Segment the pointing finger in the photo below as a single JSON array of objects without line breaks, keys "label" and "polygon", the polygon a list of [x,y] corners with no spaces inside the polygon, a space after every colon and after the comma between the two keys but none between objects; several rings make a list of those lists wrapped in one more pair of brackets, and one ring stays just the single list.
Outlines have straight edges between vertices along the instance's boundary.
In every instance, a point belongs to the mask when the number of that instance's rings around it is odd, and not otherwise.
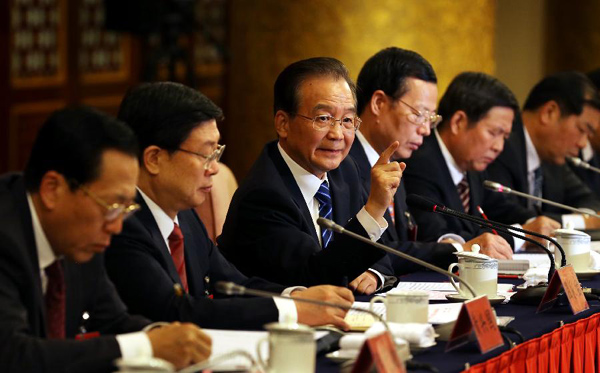
[{"label": "pointing finger", "polygon": [[378,160],[375,165],[381,165],[389,163],[390,159],[390,158],[399,146],[399,142],[395,141],[381,154]]}]

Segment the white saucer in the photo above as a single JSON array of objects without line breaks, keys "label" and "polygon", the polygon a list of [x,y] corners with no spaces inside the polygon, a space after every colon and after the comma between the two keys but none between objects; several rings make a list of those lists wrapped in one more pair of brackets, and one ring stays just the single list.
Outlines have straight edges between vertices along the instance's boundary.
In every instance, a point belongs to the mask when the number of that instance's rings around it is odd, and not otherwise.
[{"label": "white saucer", "polygon": [[[446,297],[449,301],[454,302],[463,302],[473,298],[469,297],[465,297],[464,295],[457,293],[452,293],[450,294],[446,294]],[[488,297],[490,304],[494,305],[496,304],[500,304],[506,299],[505,296],[501,295],[497,295],[493,297]]]},{"label": "white saucer", "polygon": [[359,350],[336,350],[338,351],[331,352],[325,355],[328,358],[337,363],[340,363],[345,362],[351,360],[355,360],[358,356]]},{"label": "white saucer", "polygon": [[590,279],[599,274],[600,274],[600,272],[599,270],[589,269],[588,270],[582,271],[576,271],[576,276],[577,274],[578,279],[582,280],[586,280]]}]

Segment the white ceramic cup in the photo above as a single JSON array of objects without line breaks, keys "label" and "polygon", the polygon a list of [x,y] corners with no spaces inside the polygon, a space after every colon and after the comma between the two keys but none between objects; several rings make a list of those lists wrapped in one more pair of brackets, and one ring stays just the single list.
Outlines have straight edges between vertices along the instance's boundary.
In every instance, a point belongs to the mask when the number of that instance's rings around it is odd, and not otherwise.
[{"label": "white ceramic cup", "polygon": [[[567,264],[571,264],[576,272],[584,272],[590,270],[590,246],[591,237],[586,233],[570,229],[558,229],[554,231],[556,241],[559,243],[565,252]],[[559,250],[555,250],[556,262],[559,266],[562,256]]]},{"label": "white ceramic cup", "polygon": [[[273,373],[289,372],[292,373],[311,373],[315,371],[316,365],[316,343],[314,337],[314,333],[312,329],[303,325],[295,324],[287,324],[271,323],[264,326],[269,332],[269,336],[261,340],[257,343],[257,351],[258,361],[266,372]],[[269,351],[269,358],[267,362],[263,357],[262,347],[268,341]]]},{"label": "white ceramic cup", "polygon": [[[448,268],[448,272],[453,272],[455,266],[459,268],[459,276],[467,282],[479,296],[484,294],[491,298],[497,297],[498,262],[497,260],[492,260],[481,262],[465,260],[464,258],[459,258],[458,263],[452,263]],[[450,278],[451,283],[458,293],[459,293],[466,298],[472,298],[472,295],[466,286],[463,288],[462,283],[458,285],[453,278]]]},{"label": "white ceramic cup", "polygon": [[386,321],[400,323],[428,323],[428,315],[429,295],[426,291],[414,290],[404,290],[402,291],[391,291],[387,293],[385,297],[379,296],[373,297],[370,302],[370,309],[373,310],[374,303],[380,301],[384,303],[386,308]]}]

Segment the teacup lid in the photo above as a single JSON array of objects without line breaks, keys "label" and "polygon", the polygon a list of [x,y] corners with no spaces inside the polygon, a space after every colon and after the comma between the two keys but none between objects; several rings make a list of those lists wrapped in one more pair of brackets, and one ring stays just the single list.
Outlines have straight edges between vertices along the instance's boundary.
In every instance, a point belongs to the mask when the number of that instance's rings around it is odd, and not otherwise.
[{"label": "teacup lid", "polygon": [[293,322],[294,323],[284,323],[275,322],[264,325],[265,329],[270,332],[288,333],[303,334],[314,334],[314,330],[311,328],[305,325]]},{"label": "teacup lid", "polygon": [[590,235],[582,231],[574,230],[571,226],[567,226],[567,228],[562,228],[554,230],[553,232],[555,236],[568,237],[572,236],[591,237]]},{"label": "teacup lid", "polygon": [[480,245],[474,243],[471,247],[471,251],[456,252],[454,253],[459,259],[462,258],[472,261],[478,261],[482,262],[487,261],[494,261],[497,259],[494,259],[484,254],[480,253],[480,249],[481,249]]}]

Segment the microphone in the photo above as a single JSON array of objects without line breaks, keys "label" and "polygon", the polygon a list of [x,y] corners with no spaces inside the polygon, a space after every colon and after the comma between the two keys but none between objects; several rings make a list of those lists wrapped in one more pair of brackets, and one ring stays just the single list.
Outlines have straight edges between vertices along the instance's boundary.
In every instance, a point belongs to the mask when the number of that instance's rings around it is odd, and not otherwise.
[{"label": "microphone", "polygon": [[506,194],[511,194],[528,199],[538,201],[550,205],[581,214],[595,217],[600,218],[600,215],[593,212],[589,210],[580,209],[535,196],[517,191],[496,182],[487,180],[483,182],[485,188],[495,192],[498,192]]},{"label": "microphone", "polygon": [[[551,252],[543,245],[533,239],[515,234],[513,231],[516,231],[542,238],[556,245],[557,249],[563,254],[561,261],[561,267],[566,265],[566,261],[562,247],[553,239],[544,235],[501,223],[487,220],[473,216],[450,209],[442,205],[439,205],[419,195],[410,194],[407,198],[407,205],[416,208],[426,211],[439,213],[461,219],[470,221],[484,227],[495,229],[514,237],[517,237],[541,247],[550,258],[550,267],[548,275],[548,283],[555,271],[554,258]],[[520,291],[511,298],[511,303],[539,305],[548,285],[537,285]]]},{"label": "microphone", "polygon": [[567,160],[571,162],[574,166],[588,170],[598,173],[600,173],[600,168],[595,167],[577,157],[567,157]]},{"label": "microphone", "polygon": [[276,293],[254,289],[250,289],[232,282],[218,281],[215,285],[215,290],[220,293],[227,295],[249,295],[266,298],[278,298],[313,304],[322,306],[331,307],[347,310],[352,310],[360,312],[368,313],[383,324],[387,332],[392,336],[393,335],[386,321],[377,313],[369,309],[365,309],[334,303],[313,299],[297,298],[287,297]]},{"label": "microphone", "polygon": [[324,229],[329,229],[335,232],[346,235],[363,242],[401,258],[417,264],[448,277],[451,277],[465,285],[468,291],[472,294],[473,298],[478,296],[472,287],[468,282],[456,275],[448,271],[444,270],[424,261],[399,251],[377,242],[374,242],[370,239],[348,230],[334,222],[330,220],[321,217],[317,219],[317,223]]}]

